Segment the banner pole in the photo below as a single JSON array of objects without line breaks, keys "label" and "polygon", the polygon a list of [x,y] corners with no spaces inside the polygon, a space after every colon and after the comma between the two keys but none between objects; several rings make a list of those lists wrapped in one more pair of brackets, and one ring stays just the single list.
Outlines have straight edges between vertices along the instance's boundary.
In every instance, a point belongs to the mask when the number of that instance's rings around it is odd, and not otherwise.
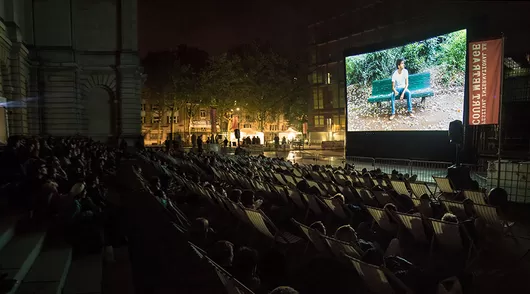
[{"label": "banner pole", "polygon": [[498,135],[498,147],[497,158],[498,162],[497,173],[497,188],[500,188],[501,178],[500,180],[501,174],[501,161],[502,139],[502,129],[503,121],[502,117],[503,111],[503,94],[504,72],[504,44],[505,38],[503,32],[502,34],[501,60],[500,87],[499,108],[499,112]]}]

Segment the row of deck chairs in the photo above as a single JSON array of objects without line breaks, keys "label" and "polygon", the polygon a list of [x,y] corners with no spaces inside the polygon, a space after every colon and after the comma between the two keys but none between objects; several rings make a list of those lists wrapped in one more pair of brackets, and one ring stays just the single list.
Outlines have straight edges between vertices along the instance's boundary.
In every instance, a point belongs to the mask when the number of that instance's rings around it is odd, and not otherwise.
[{"label": "row of deck chairs", "polygon": [[[310,212],[316,215],[323,215],[330,212],[343,219],[347,219],[347,213],[340,212],[343,207],[333,205],[329,197],[340,191],[348,201],[362,199],[376,200],[375,206],[365,205],[366,209],[378,224],[384,229],[384,215],[381,207],[393,199],[386,193],[375,193],[371,190],[376,184],[365,179],[357,174],[350,175],[327,172],[316,172],[307,167],[293,165],[288,162],[277,162],[272,165],[272,170],[260,169],[251,169],[245,159],[236,156],[228,160],[236,165],[219,163],[211,168],[216,180],[228,183],[233,186],[263,192],[280,198],[283,202],[304,212],[306,216]],[[277,228],[263,211],[245,208],[209,190],[181,178],[183,184],[198,193],[207,197],[209,201],[244,224],[249,226],[276,243],[285,244],[298,244],[301,238]],[[392,293],[373,290],[378,287],[388,290],[388,274],[384,268],[363,263],[359,260],[362,252],[348,244],[327,236],[316,237],[313,231],[303,224],[293,220],[307,239],[321,251],[342,258],[347,257],[374,293]],[[402,213],[397,213],[400,225],[411,233],[418,242],[434,244],[434,240],[444,248],[451,250],[459,250],[463,248],[458,224],[448,223],[432,219],[428,223],[434,232],[433,239],[428,240],[425,229],[418,229],[417,224],[424,224],[421,217]],[[436,197],[425,184],[394,181],[389,182],[374,179],[378,185],[411,197],[417,206],[420,195],[427,194]],[[492,224],[499,224],[499,218],[494,207],[486,205],[484,196],[475,191],[464,192],[474,201],[477,214]],[[309,195],[296,190],[296,184],[310,173],[312,180],[307,181],[310,186],[318,189],[321,196]],[[461,203],[445,199],[442,203],[447,210],[452,212],[462,208]],[[446,188],[443,181],[439,182],[435,180],[440,193],[457,193]],[[249,173],[261,177],[261,182],[248,176]],[[484,203],[472,198],[482,197]],[[373,277],[379,277],[376,284]]]}]

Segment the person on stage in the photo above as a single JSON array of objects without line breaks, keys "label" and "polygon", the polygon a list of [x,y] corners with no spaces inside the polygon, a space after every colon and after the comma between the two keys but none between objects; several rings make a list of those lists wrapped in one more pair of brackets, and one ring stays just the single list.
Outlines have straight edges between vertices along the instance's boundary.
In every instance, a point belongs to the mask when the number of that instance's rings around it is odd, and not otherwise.
[{"label": "person on stage", "polygon": [[408,89],[409,84],[408,79],[408,72],[405,68],[405,61],[402,59],[397,59],[396,64],[397,70],[393,73],[392,78],[392,84],[391,107],[391,115],[389,118],[390,120],[394,119],[395,115],[395,101],[398,96],[400,100],[407,99],[408,113],[410,117],[414,117],[412,110],[411,92]]}]

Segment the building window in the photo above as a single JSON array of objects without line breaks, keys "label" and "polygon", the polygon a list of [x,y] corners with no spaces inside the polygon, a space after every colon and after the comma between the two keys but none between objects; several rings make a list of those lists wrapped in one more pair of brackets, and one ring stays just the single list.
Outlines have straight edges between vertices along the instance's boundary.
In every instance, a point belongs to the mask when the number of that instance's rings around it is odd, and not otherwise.
[{"label": "building window", "polygon": [[151,117],[153,118],[151,119],[153,124],[160,123],[160,119],[159,117],[155,115],[156,116]]},{"label": "building window", "polygon": [[179,117],[175,116],[174,115],[173,119],[172,121],[171,116],[167,116],[166,118],[167,124],[171,124],[171,123],[175,124],[179,122],[178,121],[177,118]]},{"label": "building window", "polygon": [[202,118],[206,118],[206,110],[202,109],[200,111],[200,117]]},{"label": "building window", "polygon": [[323,109],[324,107],[323,89],[321,88],[314,88],[313,91],[313,105],[314,109]]},{"label": "building window", "polygon": [[270,125],[270,131],[278,131],[279,130],[279,126],[277,125]]},{"label": "building window", "polygon": [[252,128],[252,125],[250,124],[245,124],[244,123],[243,128]]},{"label": "building window", "polygon": [[153,105],[151,105],[151,110],[154,111],[158,111],[159,110],[159,106],[155,104]]},{"label": "building window", "polygon": [[146,117],[145,116],[141,116],[141,123],[144,124],[146,123]]},{"label": "building window", "polygon": [[143,103],[141,105],[141,111],[145,111],[146,109],[146,105],[147,104]]},{"label": "building window", "polygon": [[333,124],[336,130],[341,130],[345,128],[346,123],[345,119],[345,115],[343,114],[339,115],[333,115]]},{"label": "building window", "polygon": [[318,84],[318,74],[316,70],[312,72],[312,84]]},{"label": "building window", "polygon": [[325,126],[325,120],[323,115],[318,115],[314,116],[314,123],[315,127],[321,127]]},{"label": "building window", "polygon": [[328,85],[331,84],[331,80],[332,76],[330,72],[328,72],[327,75],[327,83]]}]

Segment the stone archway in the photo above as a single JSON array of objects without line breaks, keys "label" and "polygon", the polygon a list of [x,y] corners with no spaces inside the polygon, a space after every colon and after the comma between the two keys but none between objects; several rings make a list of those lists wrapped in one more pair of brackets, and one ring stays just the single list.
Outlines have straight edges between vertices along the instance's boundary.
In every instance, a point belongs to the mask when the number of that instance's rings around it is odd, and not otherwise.
[{"label": "stone archway", "polygon": [[99,86],[100,87],[95,87],[90,90],[85,97],[84,101],[86,128],[87,133],[86,135],[92,138],[96,141],[107,142],[111,137],[115,135],[114,120],[114,97],[111,91],[103,87]]}]

